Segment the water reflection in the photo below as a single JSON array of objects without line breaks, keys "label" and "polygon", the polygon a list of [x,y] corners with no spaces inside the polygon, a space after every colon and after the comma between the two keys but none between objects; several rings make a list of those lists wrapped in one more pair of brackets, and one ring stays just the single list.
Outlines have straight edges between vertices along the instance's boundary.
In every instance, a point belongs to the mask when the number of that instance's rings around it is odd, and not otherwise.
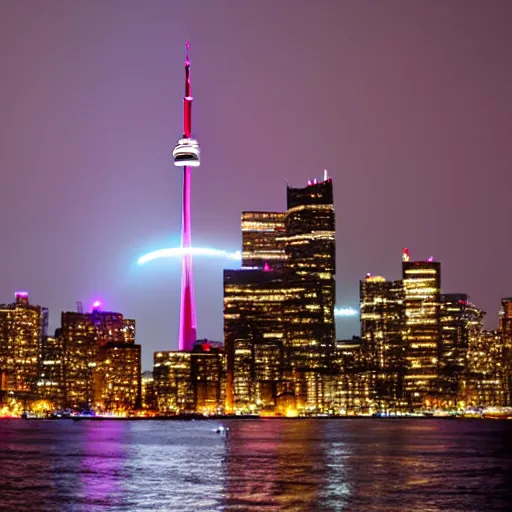
[{"label": "water reflection", "polygon": [[330,511],[373,512],[460,510],[466,512],[507,511],[512,500],[512,422],[508,421],[368,420],[235,420],[225,422],[231,428],[228,438],[215,433],[219,422],[142,421],[138,422],[0,421],[0,511],[5,512],[28,510],[39,512],[168,511],[186,512],[263,511],[289,510],[299,512]]},{"label": "water reflection", "polygon": [[230,422],[230,431],[225,458],[225,477],[226,485],[225,510],[293,510],[298,512],[313,510],[318,498],[318,493],[324,479],[326,470],[323,454],[323,446],[321,442],[313,446],[310,441],[318,437],[317,429],[323,425],[310,422],[262,420],[263,421],[250,421]]},{"label": "water reflection", "polygon": [[87,421],[78,426],[83,429],[81,437],[82,441],[81,460],[79,469],[80,481],[80,487],[76,494],[76,501],[89,507],[104,507],[109,505],[123,506],[125,502],[124,490],[121,484],[123,479],[123,465],[126,457],[125,448],[129,442],[126,438],[129,431],[127,424],[117,421],[109,421],[100,423]]}]

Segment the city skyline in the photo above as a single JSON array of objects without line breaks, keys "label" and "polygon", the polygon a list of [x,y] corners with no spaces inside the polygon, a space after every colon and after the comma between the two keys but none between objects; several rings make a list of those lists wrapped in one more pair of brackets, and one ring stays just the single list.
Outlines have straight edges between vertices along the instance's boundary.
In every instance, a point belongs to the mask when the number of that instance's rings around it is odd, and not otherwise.
[{"label": "city skyline", "polygon": [[[337,185],[336,207],[338,214],[337,305],[356,305],[359,280],[368,272],[397,280],[400,249],[407,245],[418,260],[432,255],[444,265],[443,293],[469,293],[477,306],[487,311],[486,326],[495,328],[500,298],[511,295],[512,277],[507,271],[510,242],[496,234],[506,232],[508,165],[512,157],[507,138],[511,116],[508,94],[512,80],[510,69],[504,67],[512,9],[497,2],[492,10],[480,10],[481,2],[465,2],[437,8],[396,2],[398,11],[374,4],[371,15],[361,6],[325,2],[320,8],[297,2],[202,5],[197,3],[171,10],[163,1],[142,9],[139,3],[125,2],[118,20],[119,2],[71,9],[62,1],[49,7],[34,3],[29,12],[23,5],[2,4],[0,20],[0,67],[4,80],[0,100],[4,114],[0,123],[0,165],[4,179],[0,193],[1,235],[5,243],[0,262],[4,270],[0,293],[6,301],[15,290],[27,289],[35,302],[50,308],[50,328],[57,327],[59,310],[72,311],[77,300],[92,303],[95,297],[103,297],[106,308],[137,319],[146,368],[152,351],[168,348],[168,339],[177,339],[179,315],[174,313],[168,333],[169,311],[179,311],[179,261],[164,260],[142,269],[135,264],[136,258],[156,247],[179,246],[180,188],[172,166],[172,147],[180,114],[182,40],[186,18],[195,20],[190,35],[194,43],[196,92],[201,103],[196,122],[203,149],[202,184],[193,193],[196,246],[213,246],[229,250],[240,250],[239,222],[241,210],[258,208],[274,211],[284,207],[284,181],[299,187],[327,168]],[[222,271],[227,262],[212,259],[196,261],[198,337],[222,340]],[[338,332],[338,339],[359,332],[359,320],[344,320],[347,332]],[[259,45],[252,44],[268,21],[272,25]],[[274,102],[276,77],[280,79],[279,103]]]}]

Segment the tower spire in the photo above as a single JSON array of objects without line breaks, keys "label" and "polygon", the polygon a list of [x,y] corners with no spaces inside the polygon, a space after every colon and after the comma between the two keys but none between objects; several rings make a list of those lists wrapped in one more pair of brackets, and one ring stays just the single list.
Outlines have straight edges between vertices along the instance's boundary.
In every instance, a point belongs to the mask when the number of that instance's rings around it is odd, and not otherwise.
[{"label": "tower spire", "polygon": [[184,107],[184,138],[190,138],[192,129],[191,116],[192,104],[193,98],[191,94],[190,67],[190,60],[189,55],[190,45],[189,41],[186,41],[185,46],[185,84]]},{"label": "tower spire", "polygon": [[[191,92],[189,48],[190,44],[186,40],[185,47],[185,83],[184,106],[183,137],[178,142],[173,151],[174,166],[183,168],[182,206],[182,222],[181,247],[185,249],[191,249],[191,180],[192,168],[200,166],[200,152],[198,142],[192,138],[192,106],[193,98]],[[196,340],[196,317],[192,258],[191,251],[183,251],[182,260],[181,305],[179,336],[179,349],[183,351],[191,351]]]}]

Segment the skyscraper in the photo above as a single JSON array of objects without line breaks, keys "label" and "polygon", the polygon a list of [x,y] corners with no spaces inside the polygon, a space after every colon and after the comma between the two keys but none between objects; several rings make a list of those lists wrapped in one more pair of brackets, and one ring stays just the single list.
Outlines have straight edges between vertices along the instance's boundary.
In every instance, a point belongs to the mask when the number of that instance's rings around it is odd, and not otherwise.
[{"label": "skyscraper", "polygon": [[191,352],[187,351],[164,351],[154,353],[154,365],[153,369],[154,387],[157,405],[160,414],[169,415],[173,415],[185,412],[194,412],[194,398],[191,379]]},{"label": "skyscraper", "polygon": [[42,340],[40,368],[40,376],[37,384],[39,397],[52,401],[58,409],[64,406],[64,382],[63,378],[64,372],[64,356],[62,335],[59,328],[53,336],[44,336]]},{"label": "skyscraper", "polygon": [[136,408],[140,406],[141,392],[141,347],[135,343],[135,320],[125,319],[123,314],[101,310],[99,302],[95,302],[91,313],[73,312],[63,312],[61,320],[61,333],[63,342],[64,362],[63,372],[64,380],[64,401],[67,407],[86,408],[90,407],[120,411]]},{"label": "skyscraper", "polygon": [[470,346],[474,344],[474,340],[481,337],[484,313],[475,306],[467,294],[442,294],[441,299],[441,315],[440,382],[444,399],[455,404],[460,400],[461,385],[464,379],[466,370],[468,366],[468,351]]},{"label": "skyscraper", "polygon": [[426,261],[410,261],[408,252],[404,250],[402,261],[404,291],[405,321],[404,337],[406,366],[405,381],[405,391],[410,404],[417,407],[436,399],[440,393],[440,381],[439,377],[441,349],[440,297],[441,277],[441,268],[439,263],[430,258]]},{"label": "skyscraper", "polygon": [[184,250],[182,256],[182,273],[181,306],[179,338],[179,350],[191,351],[196,339],[196,316],[194,288],[191,246],[191,227],[190,196],[192,167],[198,167],[200,163],[200,151],[198,143],[192,136],[192,103],[193,99],[191,90],[190,73],[189,44],[187,41],[186,46],[185,69],[184,123],[183,137],[178,142],[173,151],[174,166],[183,167],[182,208],[182,223],[181,246]]},{"label": "skyscraper", "polygon": [[335,227],[332,182],[327,176],[323,182],[310,181],[306,188],[287,188],[287,212],[245,212],[242,217],[243,247],[243,265],[253,270],[224,271],[225,338],[228,370],[227,385],[227,406],[242,409],[254,404],[258,407],[275,406],[279,394],[294,395],[299,408],[312,410],[324,407],[328,393],[326,384],[335,345],[334,305],[335,301]]},{"label": "skyscraper", "polygon": [[499,314],[499,331],[502,337],[503,349],[503,362],[505,370],[506,388],[506,405],[512,405],[512,298],[508,298],[503,298],[501,302],[501,308]]},{"label": "skyscraper", "polygon": [[16,292],[14,303],[0,305],[0,390],[27,395],[35,393],[39,374],[40,349],[43,338],[46,334],[48,311],[44,308],[29,303],[28,292]]},{"label": "skyscraper", "polygon": [[397,405],[402,396],[403,386],[404,345],[402,336],[404,327],[404,291],[402,281],[388,281],[380,276],[372,276],[368,274],[365,279],[360,282],[360,297],[361,337],[363,341],[367,369],[374,372],[375,392],[387,407]]},{"label": "skyscraper", "polygon": [[224,270],[224,329],[227,371],[226,406],[229,411],[248,411],[253,407],[263,408],[275,405],[282,370],[285,336],[284,301],[288,298],[289,289],[283,273],[277,270],[252,269]]},{"label": "skyscraper", "polygon": [[290,320],[287,325],[287,355],[288,363],[291,367],[303,370],[326,367],[334,349],[335,339],[335,327],[334,310],[336,293],[335,278],[335,220],[332,179],[328,178],[321,182],[309,182],[307,188],[287,188],[287,205],[285,249],[287,256],[287,266],[289,283],[296,291],[287,302],[285,314]]},{"label": "skyscraper", "polygon": [[507,378],[507,371],[504,362],[504,346],[502,334],[498,331],[488,331],[482,330],[477,337],[470,336],[467,357],[467,366],[459,393],[458,398],[464,402],[466,406],[474,407],[510,405],[509,396],[510,387]]}]

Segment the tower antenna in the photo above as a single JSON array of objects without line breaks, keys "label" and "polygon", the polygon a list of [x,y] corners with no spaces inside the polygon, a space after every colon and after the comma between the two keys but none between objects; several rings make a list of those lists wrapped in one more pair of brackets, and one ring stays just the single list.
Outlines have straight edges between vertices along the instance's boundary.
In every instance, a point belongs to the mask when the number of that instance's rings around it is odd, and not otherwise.
[{"label": "tower antenna", "polygon": [[[173,151],[174,166],[183,168],[182,207],[182,222],[181,247],[185,249],[191,249],[191,227],[190,196],[192,168],[200,166],[200,151],[198,142],[192,138],[192,105],[193,99],[191,90],[190,69],[190,59],[189,55],[190,45],[188,39],[185,43],[185,80],[183,130],[183,136],[178,142]],[[179,349],[183,351],[191,351],[196,341],[196,316],[192,261],[191,250],[182,252],[181,306],[179,336]]]}]

